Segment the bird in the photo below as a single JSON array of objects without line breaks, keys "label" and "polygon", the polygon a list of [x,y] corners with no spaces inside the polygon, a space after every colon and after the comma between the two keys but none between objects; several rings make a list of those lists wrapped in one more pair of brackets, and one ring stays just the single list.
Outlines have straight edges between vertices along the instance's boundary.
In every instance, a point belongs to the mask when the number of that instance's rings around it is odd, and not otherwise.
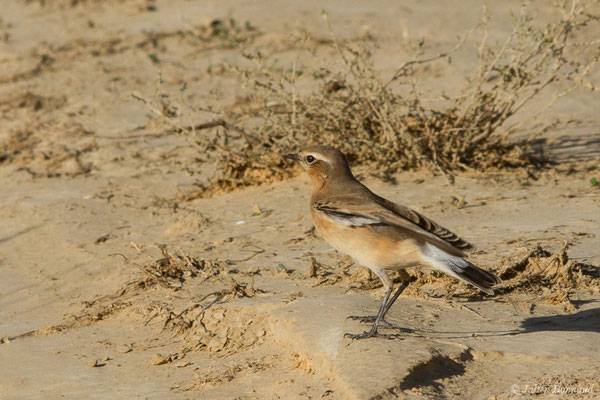
[{"label": "bird", "polygon": [[297,153],[286,154],[282,157],[299,162],[311,178],[310,211],[314,225],[322,238],[338,251],[349,256],[357,263],[370,269],[381,281],[386,291],[376,316],[347,317],[373,323],[371,330],[358,334],[347,333],[343,336],[353,339],[380,338],[394,339],[398,336],[378,332],[380,324],[403,330],[385,320],[385,316],[404,289],[409,285],[405,278],[392,296],[393,282],[386,271],[403,270],[410,267],[421,266],[431,267],[473,286],[490,295],[494,293],[492,287],[502,282],[495,275],[476,266],[465,259],[465,252],[474,246],[432,220],[411,209],[381,197],[374,193],[354,177],[345,154],[331,146],[317,145],[307,147]]}]

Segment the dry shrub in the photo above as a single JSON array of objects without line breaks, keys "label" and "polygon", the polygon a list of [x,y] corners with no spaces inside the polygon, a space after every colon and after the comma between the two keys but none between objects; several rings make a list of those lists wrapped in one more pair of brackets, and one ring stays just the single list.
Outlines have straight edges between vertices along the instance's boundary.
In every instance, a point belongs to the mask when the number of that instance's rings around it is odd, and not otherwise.
[{"label": "dry shrub", "polygon": [[[562,17],[540,26],[525,4],[513,20],[513,30],[503,43],[490,45],[487,40],[487,14],[479,25],[461,39],[454,49],[429,57],[424,56],[422,42],[411,60],[402,63],[390,79],[383,80],[374,69],[369,48],[330,41],[343,61],[344,69],[336,72],[321,68],[311,70],[283,69],[257,52],[245,50],[243,55],[255,63],[256,68],[239,71],[253,90],[249,106],[237,106],[221,112],[230,123],[220,119],[216,125],[224,128],[211,137],[196,135],[198,129],[214,127],[215,123],[174,127],[176,131],[192,134],[201,151],[210,154],[215,163],[215,173],[199,184],[200,190],[194,195],[203,195],[285,178],[295,173],[278,156],[311,144],[330,144],[341,148],[354,164],[369,165],[373,175],[389,179],[398,170],[422,168],[445,172],[538,166],[546,161],[542,155],[532,150],[532,142],[537,136],[560,123],[536,124],[540,116],[559,98],[582,86],[597,90],[586,79],[600,57],[597,38],[581,42],[575,40],[597,26],[598,17],[589,12],[589,4],[576,0],[561,7]],[[441,60],[450,61],[452,53],[465,45],[477,32],[480,38],[475,44],[479,65],[462,90],[450,97],[442,93],[439,102],[421,100],[417,80],[418,70]],[[296,90],[297,80],[307,78],[319,86],[319,91],[300,95]],[[543,93],[549,101],[525,112],[524,108]],[[515,140],[513,135],[526,132],[525,139]]]}]

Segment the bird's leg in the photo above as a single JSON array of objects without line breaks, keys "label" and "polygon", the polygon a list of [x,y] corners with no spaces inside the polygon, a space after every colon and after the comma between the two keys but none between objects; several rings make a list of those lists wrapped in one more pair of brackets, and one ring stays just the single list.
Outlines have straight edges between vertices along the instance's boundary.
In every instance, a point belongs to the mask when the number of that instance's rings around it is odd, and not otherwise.
[{"label": "bird's leg", "polygon": [[384,320],[384,318],[387,313],[391,307],[395,302],[400,295],[408,285],[410,283],[406,280],[403,280],[402,282],[392,297],[387,303],[385,306],[385,308],[382,316],[382,320]]},{"label": "bird's leg", "polygon": [[403,280],[402,282],[392,297],[387,303],[384,311],[380,321],[384,323],[386,327],[406,332],[409,333],[414,331],[408,328],[404,328],[398,325],[392,324],[385,320],[385,316],[391,307],[400,295],[409,284],[408,280]]},{"label": "bird's leg", "polygon": [[353,334],[347,333],[343,336],[353,339],[363,339],[373,337],[380,337],[389,338],[393,335],[386,335],[378,333],[378,326],[381,319],[384,313],[386,306],[388,300],[393,289],[393,287],[389,287],[384,297],[377,316],[373,325],[370,331],[362,334]]},{"label": "bird's leg", "polygon": [[[385,318],[385,316],[391,307],[395,302],[399,296],[404,290],[408,285],[408,281],[404,279],[392,297],[386,303],[381,317],[379,323],[389,328],[397,329],[401,330],[410,331],[397,325],[392,324],[388,322]],[[348,319],[357,320],[364,323],[373,323],[377,320],[377,316],[349,316]]]},{"label": "bird's leg", "polygon": [[[380,323],[384,323],[387,326],[394,326],[385,320],[385,316],[392,306],[396,301],[400,295],[408,285],[408,281],[402,281],[402,282],[392,297],[385,305],[381,318]],[[347,319],[357,320],[361,322],[374,322],[377,317],[376,315],[359,316],[355,315],[351,315]]]},{"label": "bird's leg", "polygon": [[373,325],[370,331],[358,335],[345,333],[344,337],[348,337],[352,339],[361,339],[373,337],[377,337],[389,339],[397,338],[398,334],[390,335],[382,334],[378,333],[378,328],[380,323],[384,323],[388,327],[396,329],[403,329],[385,321],[385,315],[408,284],[408,279],[404,274],[402,283],[390,300],[390,296],[393,290],[393,283],[384,269],[375,267],[369,267],[372,271],[376,273],[381,280],[384,286],[387,290],[377,315],[376,317],[348,317],[352,319],[358,319],[362,322],[373,322]]},{"label": "bird's leg", "polygon": [[[357,320],[361,322],[365,322],[374,323],[377,319],[380,313],[383,312],[383,316],[387,312],[386,307],[386,302],[393,288],[393,283],[384,269],[375,267],[368,267],[370,271],[374,272],[378,276],[382,282],[387,291],[386,295],[384,296],[384,300],[380,308],[379,312],[377,316],[349,316],[348,319]],[[397,298],[396,294],[393,299]]]}]

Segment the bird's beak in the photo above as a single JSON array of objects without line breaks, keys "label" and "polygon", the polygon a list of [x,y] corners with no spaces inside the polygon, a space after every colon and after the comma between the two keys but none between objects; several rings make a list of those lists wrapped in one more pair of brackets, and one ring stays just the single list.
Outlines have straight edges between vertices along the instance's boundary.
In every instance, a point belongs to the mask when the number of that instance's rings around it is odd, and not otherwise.
[{"label": "bird's beak", "polygon": [[301,159],[299,155],[294,153],[289,153],[291,154],[287,154],[283,155],[283,158],[292,159],[290,160],[300,161]]}]

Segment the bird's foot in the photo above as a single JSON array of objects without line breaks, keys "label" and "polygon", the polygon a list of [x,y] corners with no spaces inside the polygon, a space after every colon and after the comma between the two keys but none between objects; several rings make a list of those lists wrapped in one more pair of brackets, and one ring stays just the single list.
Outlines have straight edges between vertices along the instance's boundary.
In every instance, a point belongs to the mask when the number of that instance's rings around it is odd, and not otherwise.
[{"label": "bird's foot", "polygon": [[364,332],[361,334],[352,334],[348,333],[344,334],[344,338],[349,338],[353,340],[356,340],[372,338],[377,338],[391,340],[398,339],[402,340],[404,338],[399,334],[384,334],[380,333],[376,330],[372,330],[368,332]]},{"label": "bird's foot", "polygon": [[348,316],[347,319],[353,320],[357,320],[362,323],[374,323],[377,317],[375,316]]},{"label": "bird's foot", "polygon": [[[393,324],[382,318],[379,322],[379,326],[390,329],[398,330],[402,332],[409,333],[413,333],[414,331],[413,329],[405,328],[395,324]],[[357,320],[362,323],[375,323],[377,316],[350,316],[346,319]]]}]

